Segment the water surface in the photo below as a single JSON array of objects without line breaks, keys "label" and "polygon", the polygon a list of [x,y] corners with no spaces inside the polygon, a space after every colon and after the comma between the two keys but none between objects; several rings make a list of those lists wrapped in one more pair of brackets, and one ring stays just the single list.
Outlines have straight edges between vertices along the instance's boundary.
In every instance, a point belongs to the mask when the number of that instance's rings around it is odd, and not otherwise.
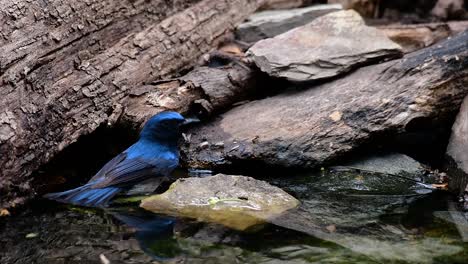
[{"label": "water surface", "polygon": [[18,215],[0,220],[0,263],[103,263],[103,258],[113,263],[331,263],[468,263],[468,243],[463,243],[446,206],[452,198],[443,192],[431,192],[411,181],[386,176],[361,173],[346,173],[322,172],[293,177],[275,179],[270,182],[281,187],[301,201],[301,206],[270,222],[246,232],[235,231],[217,224],[196,222],[190,219],[180,219],[148,213],[138,208],[137,204],[121,207],[115,207],[105,210],[76,207],[43,200],[36,201]]}]

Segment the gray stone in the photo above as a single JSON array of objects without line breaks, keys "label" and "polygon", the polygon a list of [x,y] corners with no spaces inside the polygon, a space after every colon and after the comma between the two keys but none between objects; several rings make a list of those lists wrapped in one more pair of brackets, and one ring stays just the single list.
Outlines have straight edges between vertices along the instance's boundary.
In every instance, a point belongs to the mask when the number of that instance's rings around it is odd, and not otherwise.
[{"label": "gray stone", "polygon": [[[311,85],[259,100],[249,102],[228,111],[212,121],[189,131],[192,135],[190,143],[181,147],[189,167],[211,169],[220,169],[228,167],[247,168],[254,166],[301,168],[316,168],[335,161],[370,142],[383,141],[382,135],[406,134],[408,127],[417,125],[421,119],[438,125],[448,121],[440,117],[449,117],[458,110],[464,97],[468,94],[468,86],[460,84],[468,78],[468,31],[438,44],[409,54],[402,59],[361,68],[342,78],[318,85]],[[224,142],[224,148],[211,147],[201,150],[196,147],[203,141],[214,142]]]},{"label": "gray stone", "polygon": [[391,153],[389,154],[372,156],[370,157],[366,157],[344,164],[340,167],[345,167],[367,171],[381,173],[385,174],[402,175],[406,175],[410,174],[415,175],[423,175],[425,171],[424,167],[417,161],[406,155],[397,153]]},{"label": "gray stone", "polygon": [[[452,132],[447,150],[449,172],[449,176],[451,176],[449,183],[449,188],[454,191],[462,195],[464,191],[468,191],[468,96],[464,100],[452,129]],[[465,207],[468,207],[468,201],[465,201]],[[464,200],[468,200],[467,196]]]},{"label": "gray stone", "polygon": [[235,229],[244,230],[256,225],[261,224],[269,219],[277,217],[287,210],[294,208],[299,204],[299,201],[279,188],[271,185],[266,182],[243,176],[236,176],[217,174],[218,175],[202,178],[187,178],[177,180],[165,193],[152,196],[143,200],[140,206],[145,209],[153,212],[183,217],[187,217],[209,222],[219,223]]},{"label": "gray stone", "polygon": [[[273,224],[307,234],[334,243],[357,253],[368,256],[379,262],[403,262],[430,263],[434,257],[460,252],[462,248],[418,233],[417,240],[409,227],[405,227],[403,219],[412,215],[415,207],[432,201],[429,195],[418,195],[417,186],[412,182],[396,177],[392,179],[383,174],[368,174],[360,172],[337,172],[330,169],[294,177],[273,179],[272,183],[291,193],[301,201],[301,205],[270,221]],[[388,222],[388,215],[392,220]]]},{"label": "gray stone", "polygon": [[309,81],[332,77],[349,71],[354,68],[373,61],[402,56],[402,50],[400,46],[392,41],[377,29],[366,26],[363,19],[353,10],[334,12],[320,17],[308,24],[294,29],[270,39],[261,40],[249,49],[248,53],[259,68],[271,76],[284,78],[294,81]]},{"label": "gray stone", "polygon": [[238,26],[236,32],[236,38],[242,41],[249,42],[256,42],[262,39],[270,38],[285,32],[293,28],[304,25],[321,16],[342,9],[341,5],[337,4],[332,5],[317,5],[309,7],[285,10],[274,10],[258,12],[250,16],[247,21]]}]

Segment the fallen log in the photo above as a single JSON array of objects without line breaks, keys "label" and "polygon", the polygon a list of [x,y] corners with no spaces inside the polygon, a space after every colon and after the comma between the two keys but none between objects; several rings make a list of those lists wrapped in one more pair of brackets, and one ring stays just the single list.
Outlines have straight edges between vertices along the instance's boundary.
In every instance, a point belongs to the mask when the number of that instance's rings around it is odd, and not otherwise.
[{"label": "fallen log", "polygon": [[468,92],[468,88],[465,84],[468,80],[468,31],[434,46],[406,55],[404,58],[362,68],[340,79],[313,87],[297,89],[265,99],[254,101],[232,109],[210,123],[191,130],[191,142],[182,149],[189,167],[222,169],[228,166],[242,168],[263,165],[270,167],[305,168],[313,168],[330,163],[341,157],[374,140],[385,139],[385,135],[403,133],[422,120],[436,123],[446,116],[454,117],[464,97]]},{"label": "fallen log", "polygon": [[183,114],[196,111],[203,111],[204,114],[209,115],[227,108],[237,102],[248,99],[256,90],[254,87],[260,78],[261,74],[257,71],[241,63],[231,63],[221,67],[212,68],[205,66],[196,68],[183,76],[142,86],[132,92],[126,102],[125,110],[122,117],[122,121],[134,127],[141,125],[146,120],[153,115],[166,110],[171,110],[179,112]]},{"label": "fallen log", "polygon": [[[30,173],[51,159],[55,154],[77,140],[82,135],[89,134],[102,124],[113,124],[122,113],[124,102],[133,89],[157,79],[171,76],[194,65],[198,57],[219,44],[230,30],[258,8],[263,0],[209,1],[180,1],[176,4],[165,1],[102,1],[72,2],[63,0],[54,2],[32,1],[5,1],[0,10],[1,19],[0,58],[0,83],[1,87],[0,112],[0,188],[1,197],[0,207],[11,207],[34,195],[30,183]],[[165,11],[171,16],[165,17]]]}]

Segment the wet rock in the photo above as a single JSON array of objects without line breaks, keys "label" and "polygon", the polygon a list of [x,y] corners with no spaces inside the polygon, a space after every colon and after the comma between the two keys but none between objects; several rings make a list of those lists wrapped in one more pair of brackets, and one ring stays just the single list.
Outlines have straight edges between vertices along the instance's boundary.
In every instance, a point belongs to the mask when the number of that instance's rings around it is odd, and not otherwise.
[{"label": "wet rock", "polygon": [[[244,104],[228,111],[212,122],[191,130],[192,142],[182,148],[189,166],[196,168],[222,168],[228,166],[236,166],[240,168],[264,165],[271,167],[315,168],[324,164],[328,164],[370,142],[386,142],[390,144],[388,135],[402,134],[422,120],[435,124],[443,121],[440,117],[449,116],[458,109],[462,99],[468,92],[468,87],[461,84],[468,76],[468,31],[436,45],[409,54],[403,59],[362,68],[343,78],[306,89],[290,90],[282,94]],[[224,141],[224,148],[208,148],[204,150],[197,149],[197,145],[203,141],[214,142]]]},{"label": "wet rock", "polygon": [[459,112],[456,120],[452,128],[452,132],[447,149],[448,163],[450,180],[449,183],[449,189],[453,190],[464,197],[465,207],[468,208],[468,142],[468,96],[464,100]]},{"label": "wet rock", "polygon": [[377,155],[358,159],[348,163],[343,164],[342,168],[351,168],[365,171],[385,174],[402,175],[412,175],[419,176],[423,175],[426,171],[422,164],[415,160],[410,157],[403,154],[395,153],[389,153],[391,154]]},{"label": "wet rock", "polygon": [[337,4],[333,5],[318,5],[309,7],[286,10],[263,11],[255,13],[249,17],[247,21],[239,25],[236,30],[236,38],[242,41],[249,42],[256,42],[262,39],[270,38],[285,32],[293,28],[304,25],[321,16],[342,9],[340,5]]},{"label": "wet rock", "polygon": [[[390,178],[382,174],[346,173],[325,170],[318,173],[307,174],[303,176],[272,180],[274,184],[291,193],[301,201],[301,205],[270,221],[276,225],[308,234],[317,238],[334,243],[354,252],[370,257],[378,262],[385,260],[392,262],[407,261],[421,263],[431,263],[433,258],[461,252],[463,248],[459,245],[449,244],[429,236],[424,235],[424,228],[416,233],[412,229],[411,218],[421,222],[422,215],[431,215],[432,206],[437,209],[442,198],[429,194],[420,195],[412,187],[417,187],[413,182],[398,178]],[[358,186],[368,186],[365,189]]]},{"label": "wet rock", "polygon": [[[330,179],[322,184],[324,188],[331,190],[342,190],[357,191],[373,193],[381,193],[408,194],[412,193],[423,194],[431,193],[434,188],[431,184],[435,182],[435,179],[429,175],[423,165],[410,157],[403,154],[394,153],[383,154],[359,158],[339,166],[331,167],[336,173],[330,175]],[[353,174],[357,176],[352,177]]]},{"label": "wet rock", "polygon": [[280,189],[270,185],[266,182],[243,176],[235,176],[218,174],[214,176],[202,178],[191,178],[181,179],[177,181],[171,186],[167,192],[144,199],[140,206],[145,209],[156,213],[160,213],[183,217],[195,218],[204,221],[219,223],[235,229],[244,230],[250,227],[263,223],[267,220],[275,217],[287,210],[296,207],[299,203],[296,199]]},{"label": "wet rock", "polygon": [[309,81],[332,77],[349,71],[361,65],[372,61],[401,56],[402,52],[400,46],[389,39],[381,32],[374,28],[366,26],[359,14],[352,10],[334,12],[318,18],[308,24],[294,29],[270,39],[261,40],[251,47],[248,51],[256,65],[263,71],[272,76],[285,78],[292,81]]}]

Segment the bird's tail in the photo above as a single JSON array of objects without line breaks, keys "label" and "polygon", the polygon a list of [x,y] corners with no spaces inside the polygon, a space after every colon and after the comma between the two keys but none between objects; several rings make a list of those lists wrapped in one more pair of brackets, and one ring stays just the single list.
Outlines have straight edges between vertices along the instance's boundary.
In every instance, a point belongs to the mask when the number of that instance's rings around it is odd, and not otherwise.
[{"label": "bird's tail", "polygon": [[44,195],[45,198],[65,203],[69,203],[82,206],[95,207],[107,207],[108,203],[115,195],[121,191],[121,188],[115,187],[109,187],[97,189],[92,189],[92,185],[96,182],[92,182],[85,185],[78,187],[74,189],[62,192],[55,193],[51,193]]}]

